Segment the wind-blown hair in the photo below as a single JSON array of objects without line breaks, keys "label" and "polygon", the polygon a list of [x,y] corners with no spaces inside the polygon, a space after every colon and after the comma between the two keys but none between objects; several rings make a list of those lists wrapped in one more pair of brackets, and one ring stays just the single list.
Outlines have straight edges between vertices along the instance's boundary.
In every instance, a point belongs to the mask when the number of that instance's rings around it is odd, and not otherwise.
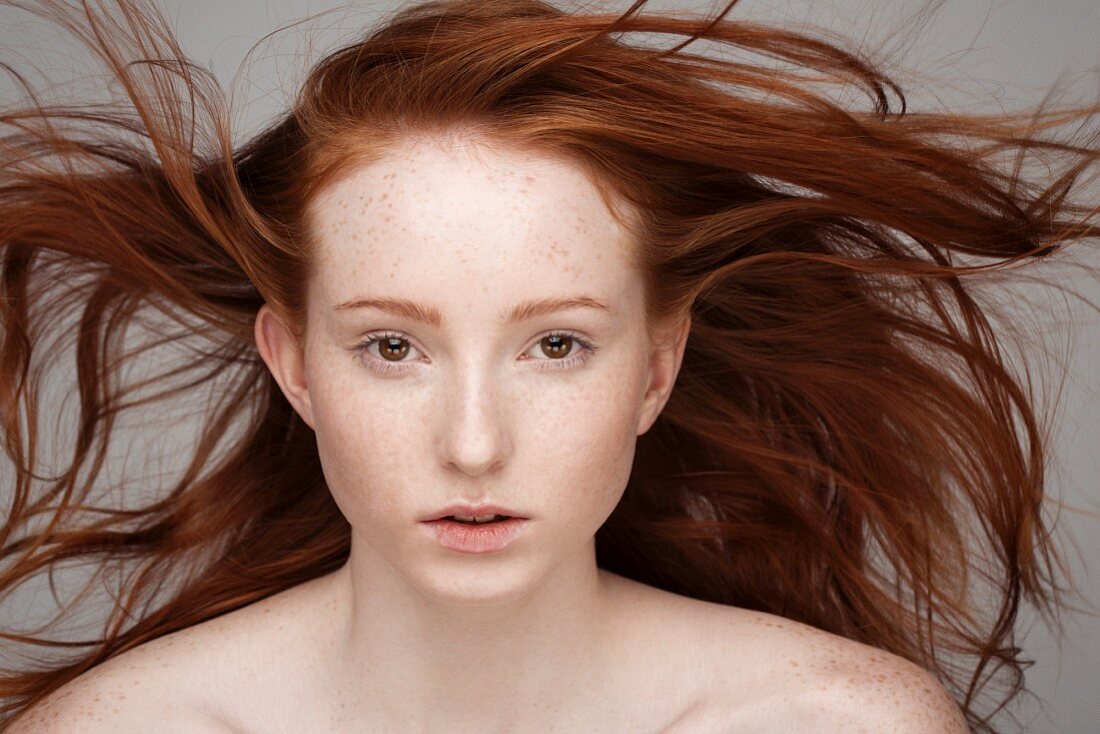
[{"label": "wind-blown hair", "polygon": [[[628,202],[650,326],[690,313],[692,326],[676,387],[655,425],[641,437],[625,496],[595,538],[599,566],[648,584],[699,599],[774,613],[889,651],[933,671],[961,704],[973,729],[992,731],[991,716],[1025,688],[1013,624],[1023,600],[1056,611],[1063,593],[1043,474],[1052,423],[1039,412],[1030,373],[1015,371],[1004,350],[1010,322],[995,328],[977,287],[1100,235],[1096,211],[1076,196],[1095,173],[1097,105],[992,115],[907,111],[902,89],[864,54],[810,34],[725,18],[734,2],[713,18],[648,14],[571,14],[537,0],[459,0],[410,6],[316,64],[289,111],[244,145],[234,143],[228,97],[209,72],[186,60],[158,11],[135,0],[6,1],[59,23],[97,53],[126,98],[109,105],[46,105],[25,84],[25,108],[0,112],[0,415],[15,480],[0,538],[0,601],[33,576],[72,558],[129,566],[100,638],[61,642],[3,623],[5,646],[84,647],[77,655],[0,671],[0,714],[12,719],[57,688],[112,656],[336,570],[348,557],[351,530],[325,486],[313,433],[286,401],[254,345],[253,318],[265,301],[304,339],[304,286],[314,249],[304,207],[314,194],[357,163],[373,160],[417,136],[455,134],[557,154],[585,168],[607,199]],[[157,493],[125,508],[88,503],[117,419],[130,412],[198,398],[210,396],[197,446],[173,484],[112,478],[112,489]],[[74,344],[79,416],[71,460],[53,474],[40,467],[41,381],[67,339]],[[125,370],[166,344],[183,351],[149,377],[125,384]],[[666,51],[627,42],[637,32],[685,36]],[[699,38],[720,44],[728,56],[691,54],[685,46]],[[134,348],[123,338],[132,323],[158,338]],[[1051,166],[1044,181],[1023,173],[1035,155]],[[831,92],[859,90],[869,102],[841,105]]]}]

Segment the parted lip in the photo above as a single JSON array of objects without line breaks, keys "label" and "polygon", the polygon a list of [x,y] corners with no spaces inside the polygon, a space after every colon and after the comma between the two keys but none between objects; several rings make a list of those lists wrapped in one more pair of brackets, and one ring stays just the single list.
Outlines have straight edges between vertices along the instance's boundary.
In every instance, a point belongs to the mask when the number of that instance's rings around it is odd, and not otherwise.
[{"label": "parted lip", "polygon": [[428,522],[455,515],[479,517],[489,515],[501,515],[521,519],[527,519],[516,511],[501,506],[488,504],[474,505],[455,503],[424,517],[421,521]]}]

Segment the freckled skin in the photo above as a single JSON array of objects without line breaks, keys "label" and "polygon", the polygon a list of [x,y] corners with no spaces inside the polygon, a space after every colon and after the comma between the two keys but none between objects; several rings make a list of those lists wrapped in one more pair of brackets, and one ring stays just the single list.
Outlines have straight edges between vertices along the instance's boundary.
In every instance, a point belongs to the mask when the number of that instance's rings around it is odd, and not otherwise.
[{"label": "freckled skin", "polygon": [[715,662],[716,688],[727,693],[712,700],[711,721],[725,726],[721,731],[751,731],[755,734],[783,734],[794,731],[833,732],[893,732],[897,734],[965,734],[967,728],[959,707],[930,673],[890,653],[786,619],[754,611],[731,608],[725,633],[716,633],[711,641],[711,654]]},{"label": "freckled skin", "polygon": [[[630,239],[579,167],[565,160],[466,139],[418,140],[400,144],[398,154],[359,167],[321,192],[310,208],[317,242],[315,277],[309,282],[305,357],[294,350],[270,312],[262,311],[256,326],[260,350],[296,410],[315,429],[325,480],[354,531],[350,561],[330,578],[335,656],[322,662],[328,706],[345,718],[398,730],[431,711],[446,717],[453,730],[514,726],[521,731],[588,706],[616,661],[609,581],[596,565],[594,535],[616,506],[629,478],[637,436],[649,429],[668,397],[682,353],[686,322],[676,348],[652,351],[644,318],[642,280],[628,265]],[[499,553],[470,556],[445,549],[418,528],[419,519],[455,501],[495,502],[531,519],[523,536]],[[374,309],[335,311],[332,306],[358,297],[402,297],[438,309],[444,321],[438,328]],[[526,299],[592,296],[613,310],[572,309],[509,325],[501,315]],[[379,342],[357,353],[366,334],[400,333],[405,371],[379,374],[368,365],[385,361]],[[559,355],[540,346],[551,331],[572,331],[598,348],[591,354],[576,340]],[[556,370],[553,361],[573,363]]]},{"label": "freckled skin", "polygon": [[[581,172],[566,162],[525,152],[419,142],[357,171],[320,194],[313,211],[319,247],[316,278],[308,284],[309,316],[305,355],[298,353],[267,308],[256,319],[257,346],[288,398],[316,433],[325,480],[353,529],[351,557],[341,570],[114,657],[46,700],[13,732],[141,732],[169,721],[188,732],[363,731],[531,732],[626,731],[650,734],[833,732],[965,733],[959,712],[937,683],[913,665],[884,652],[772,615],[690,600],[598,570],[592,537],[622,496],[638,435],[648,430],[664,405],[680,363],[686,330],[653,352],[644,331],[640,279],[625,266],[625,236]],[[497,502],[532,518],[528,533],[501,553],[469,557],[443,549],[418,531],[417,519],[456,500]],[[354,297],[400,296],[437,307],[445,320],[439,329],[373,310],[336,315],[331,306]],[[613,316],[578,309],[506,326],[499,312],[530,298],[581,295],[595,296],[615,308]],[[587,362],[561,370],[538,368],[540,337],[551,330],[574,330],[600,347]],[[408,372],[374,373],[364,360],[381,358],[377,344],[365,356],[354,351],[366,333],[397,331],[409,340]]]}]

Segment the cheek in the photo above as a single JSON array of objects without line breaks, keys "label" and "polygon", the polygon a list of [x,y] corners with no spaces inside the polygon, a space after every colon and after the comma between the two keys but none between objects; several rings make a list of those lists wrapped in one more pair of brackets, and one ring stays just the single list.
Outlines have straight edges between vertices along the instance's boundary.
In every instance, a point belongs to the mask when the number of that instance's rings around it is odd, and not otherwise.
[{"label": "cheek", "polygon": [[639,377],[633,373],[620,371],[595,380],[560,402],[552,420],[545,421],[539,433],[539,448],[534,455],[541,477],[559,477],[561,486],[573,487],[573,491],[563,493],[562,501],[587,503],[610,511],[617,502],[627,482],[633,463],[639,407]]},{"label": "cheek", "polygon": [[411,444],[406,432],[413,423],[408,420],[407,407],[389,405],[376,398],[386,394],[372,394],[369,388],[370,377],[359,374],[353,360],[341,358],[340,354],[331,354],[316,362],[310,372],[310,390],[319,456],[324,476],[335,501],[349,519],[379,517],[409,511],[394,504],[395,494],[387,489],[391,484],[400,484],[402,477],[409,477],[412,467],[406,455]]}]

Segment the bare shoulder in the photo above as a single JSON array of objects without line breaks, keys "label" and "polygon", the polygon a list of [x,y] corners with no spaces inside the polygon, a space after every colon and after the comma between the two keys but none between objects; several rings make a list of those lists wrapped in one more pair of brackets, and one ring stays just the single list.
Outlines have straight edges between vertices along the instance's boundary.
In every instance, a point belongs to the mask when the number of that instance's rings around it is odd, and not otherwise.
[{"label": "bare shoulder", "polygon": [[[58,734],[78,731],[93,734],[125,734],[155,730],[167,734],[233,734],[256,729],[248,724],[269,714],[280,716],[293,711],[304,695],[300,680],[288,677],[295,666],[279,665],[281,659],[303,660],[307,653],[318,648],[318,642],[309,636],[317,625],[316,590],[324,585],[324,578],[307,582],[231,612],[150,641],[102,663],[56,691],[21,715],[4,734]],[[286,694],[289,687],[299,698]]]},{"label": "bare shoulder", "polygon": [[712,625],[709,666],[714,683],[709,708],[711,718],[721,717],[723,725],[738,724],[737,729],[765,732],[813,731],[824,732],[889,731],[901,734],[966,734],[969,730],[960,709],[933,674],[902,657],[774,615],[719,605],[709,605]]},{"label": "bare shoulder", "polygon": [[[78,731],[90,734],[126,734],[150,731],[153,724],[158,731],[168,734],[230,734],[215,716],[206,712],[187,694],[188,684],[174,667],[175,650],[181,639],[173,635],[155,640],[116,656],[79,676],[23,712],[5,731],[9,734],[60,734]],[[169,671],[173,671],[171,685],[166,685]]]}]

